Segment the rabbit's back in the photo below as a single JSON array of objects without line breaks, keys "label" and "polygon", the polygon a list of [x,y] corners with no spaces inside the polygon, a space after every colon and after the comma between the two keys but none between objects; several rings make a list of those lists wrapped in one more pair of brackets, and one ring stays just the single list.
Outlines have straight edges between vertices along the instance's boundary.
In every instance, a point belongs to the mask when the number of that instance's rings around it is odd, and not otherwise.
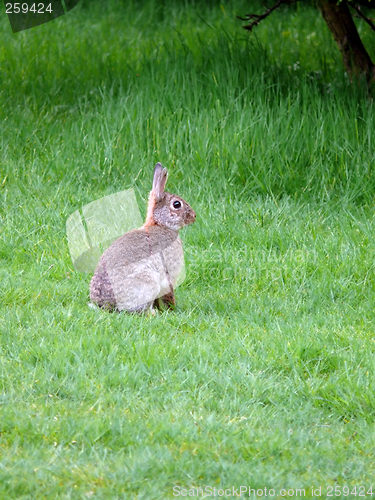
[{"label": "rabbit's back", "polygon": [[177,232],[168,228],[156,226],[152,226],[128,232],[113,242],[111,246],[104,252],[96,269],[90,285],[90,299],[102,307],[131,311],[146,308],[147,304],[169,292],[175,285],[183,266],[183,255],[182,244]]}]

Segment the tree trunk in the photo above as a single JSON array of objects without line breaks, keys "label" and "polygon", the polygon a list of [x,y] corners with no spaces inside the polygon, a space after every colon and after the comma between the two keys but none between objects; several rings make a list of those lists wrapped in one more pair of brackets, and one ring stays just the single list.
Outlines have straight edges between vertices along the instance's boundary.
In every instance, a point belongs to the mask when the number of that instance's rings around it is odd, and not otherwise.
[{"label": "tree trunk", "polygon": [[344,65],[351,78],[355,76],[365,75],[368,82],[375,81],[375,67],[360,38],[346,0],[342,0],[338,3],[339,0],[317,0],[317,5],[333,36],[338,45],[343,58]]}]

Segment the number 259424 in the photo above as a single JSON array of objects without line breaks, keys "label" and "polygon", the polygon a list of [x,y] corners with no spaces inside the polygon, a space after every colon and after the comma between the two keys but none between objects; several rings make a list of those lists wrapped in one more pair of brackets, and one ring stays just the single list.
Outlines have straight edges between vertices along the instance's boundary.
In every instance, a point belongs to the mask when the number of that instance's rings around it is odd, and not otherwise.
[{"label": "number 259424", "polygon": [[6,14],[17,14],[22,12],[24,14],[31,12],[35,14],[42,14],[46,12],[52,13],[52,6],[51,2],[45,9],[45,4],[41,3],[35,3],[30,6],[26,3],[6,3]]}]

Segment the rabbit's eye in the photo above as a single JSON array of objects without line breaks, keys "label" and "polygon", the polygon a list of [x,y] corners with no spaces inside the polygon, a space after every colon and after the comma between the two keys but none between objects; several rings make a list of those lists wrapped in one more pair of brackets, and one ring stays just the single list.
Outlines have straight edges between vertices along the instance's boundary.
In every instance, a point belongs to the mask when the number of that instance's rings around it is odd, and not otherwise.
[{"label": "rabbit's eye", "polygon": [[180,201],[177,200],[173,202],[173,207],[177,209],[181,208],[182,205]]}]

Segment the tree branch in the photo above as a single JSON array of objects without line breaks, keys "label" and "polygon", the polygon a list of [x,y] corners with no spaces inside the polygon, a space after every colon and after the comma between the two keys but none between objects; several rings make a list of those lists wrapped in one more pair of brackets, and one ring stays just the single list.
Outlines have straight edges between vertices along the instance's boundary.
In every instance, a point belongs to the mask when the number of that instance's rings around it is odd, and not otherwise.
[{"label": "tree branch", "polygon": [[355,3],[370,9],[375,9],[375,0],[355,0]]},{"label": "tree branch", "polygon": [[253,19],[254,19],[251,23],[245,26],[242,27],[248,31],[252,31],[253,27],[258,25],[261,21],[267,18],[271,13],[277,9],[283,4],[289,4],[299,1],[297,0],[278,0],[271,8],[267,8],[266,12],[262,14],[249,14],[244,17],[246,18],[243,18],[239,16],[236,17],[239,19],[245,21],[249,21]]},{"label": "tree branch", "polygon": [[361,17],[371,28],[371,29],[375,31],[375,26],[371,19],[364,15],[359,6],[353,3],[352,1],[348,0],[347,1],[347,3],[358,13],[359,17]]}]

